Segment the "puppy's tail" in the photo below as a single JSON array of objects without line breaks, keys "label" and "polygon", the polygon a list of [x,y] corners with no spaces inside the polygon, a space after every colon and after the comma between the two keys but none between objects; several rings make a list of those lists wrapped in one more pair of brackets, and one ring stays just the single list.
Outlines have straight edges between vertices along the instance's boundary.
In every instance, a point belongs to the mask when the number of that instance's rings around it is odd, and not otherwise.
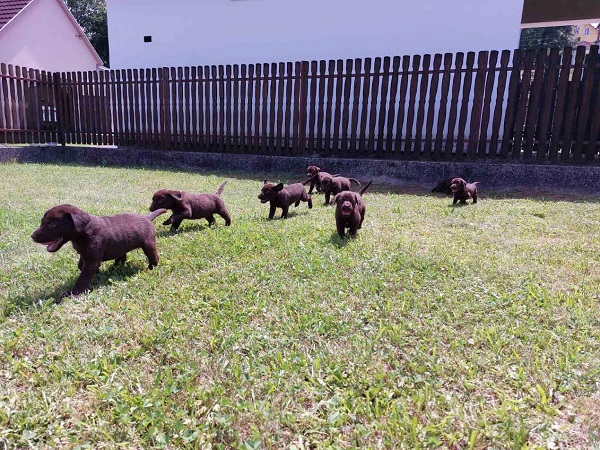
[{"label": "puppy's tail", "polygon": [[372,180],[368,182],[359,192],[360,195],[362,196],[368,188],[372,183],[373,180]]},{"label": "puppy's tail", "polygon": [[307,179],[303,181],[301,181],[301,183],[303,186],[307,184],[313,180],[318,177],[318,173],[315,173],[315,174],[311,176]]},{"label": "puppy's tail", "polygon": [[353,178],[349,178],[349,179],[351,182],[355,182],[358,186],[361,186],[361,183],[357,180]]},{"label": "puppy's tail", "polygon": [[477,181],[470,183],[476,185],[482,183],[478,181]]},{"label": "puppy's tail", "polygon": [[168,210],[164,208],[160,208],[144,216],[147,218],[151,221],[152,221],[157,217],[162,214],[163,214],[168,211]]},{"label": "puppy's tail", "polygon": [[216,192],[216,195],[220,196],[222,193],[224,189],[225,184],[226,186],[227,181],[224,181],[219,187]]}]

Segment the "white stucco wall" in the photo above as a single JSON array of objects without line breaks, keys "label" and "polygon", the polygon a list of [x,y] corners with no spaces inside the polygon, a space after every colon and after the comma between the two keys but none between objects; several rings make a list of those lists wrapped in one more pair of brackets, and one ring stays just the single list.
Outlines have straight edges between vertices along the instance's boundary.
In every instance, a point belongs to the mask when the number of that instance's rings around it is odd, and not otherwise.
[{"label": "white stucco wall", "polygon": [[[108,16],[111,68],[174,66],[330,59],[467,51],[513,49],[518,47],[523,0],[169,0],[108,0]],[[142,42],[145,35],[153,36],[151,44]]]},{"label": "white stucco wall", "polygon": [[43,70],[54,71],[95,70],[98,63],[84,41],[77,36],[79,32],[66,15],[56,0],[36,0],[0,31],[0,62]]}]

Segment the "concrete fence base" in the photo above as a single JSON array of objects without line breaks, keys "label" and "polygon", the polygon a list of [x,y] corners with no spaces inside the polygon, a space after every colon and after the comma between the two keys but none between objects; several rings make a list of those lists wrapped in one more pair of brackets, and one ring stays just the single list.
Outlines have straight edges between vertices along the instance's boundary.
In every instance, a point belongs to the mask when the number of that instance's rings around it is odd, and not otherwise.
[{"label": "concrete fence base", "polygon": [[316,165],[331,173],[336,173],[361,179],[401,186],[417,186],[432,187],[438,180],[451,176],[460,176],[469,181],[480,181],[486,190],[536,189],[553,192],[584,192],[590,194],[600,194],[600,166],[591,166],[520,164],[482,161],[464,162],[440,162],[392,160],[273,156],[167,151],[108,147],[0,146],[0,162],[47,163],[61,163],[87,165],[111,165],[128,167],[171,168],[186,170],[213,171],[223,170],[248,173],[258,178],[269,177],[276,179],[278,174],[298,174],[299,178],[303,176],[308,165]]}]

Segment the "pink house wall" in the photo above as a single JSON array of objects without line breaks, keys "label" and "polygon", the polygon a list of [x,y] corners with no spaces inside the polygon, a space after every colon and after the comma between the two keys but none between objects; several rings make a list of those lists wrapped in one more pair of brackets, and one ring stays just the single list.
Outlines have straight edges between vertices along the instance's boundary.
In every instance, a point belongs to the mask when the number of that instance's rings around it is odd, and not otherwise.
[{"label": "pink house wall", "polygon": [[56,0],[36,0],[0,30],[0,63],[10,64],[50,71],[96,70],[98,62],[84,40],[79,37],[79,31],[72,23]]}]

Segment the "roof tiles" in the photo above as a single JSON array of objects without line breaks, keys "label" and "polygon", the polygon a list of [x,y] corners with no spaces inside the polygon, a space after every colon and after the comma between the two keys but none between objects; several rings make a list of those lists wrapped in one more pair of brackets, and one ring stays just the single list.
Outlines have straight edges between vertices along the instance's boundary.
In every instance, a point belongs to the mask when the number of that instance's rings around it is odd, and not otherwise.
[{"label": "roof tiles", "polygon": [[26,6],[33,0],[0,0],[0,29],[10,21],[14,17]]}]

